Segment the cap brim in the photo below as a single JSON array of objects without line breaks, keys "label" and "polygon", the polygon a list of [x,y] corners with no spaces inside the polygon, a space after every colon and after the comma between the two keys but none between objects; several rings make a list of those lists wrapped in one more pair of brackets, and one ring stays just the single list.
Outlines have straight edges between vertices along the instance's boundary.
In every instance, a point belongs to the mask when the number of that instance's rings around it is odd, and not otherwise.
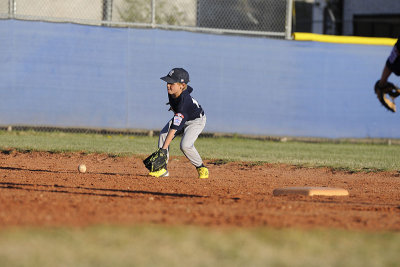
[{"label": "cap brim", "polygon": [[176,81],[170,77],[168,76],[163,77],[159,78],[168,83],[176,83],[179,81]]}]

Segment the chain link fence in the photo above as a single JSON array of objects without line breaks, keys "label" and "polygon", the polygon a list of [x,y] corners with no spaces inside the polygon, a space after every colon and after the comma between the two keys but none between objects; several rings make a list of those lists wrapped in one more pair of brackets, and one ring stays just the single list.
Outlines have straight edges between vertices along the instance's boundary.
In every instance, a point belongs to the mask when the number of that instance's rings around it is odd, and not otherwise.
[{"label": "chain link fence", "polygon": [[95,25],[123,27],[145,27],[221,33],[258,35],[281,38],[291,38],[291,24],[293,0],[67,0],[0,0],[0,17],[5,18],[46,21],[67,22]]}]

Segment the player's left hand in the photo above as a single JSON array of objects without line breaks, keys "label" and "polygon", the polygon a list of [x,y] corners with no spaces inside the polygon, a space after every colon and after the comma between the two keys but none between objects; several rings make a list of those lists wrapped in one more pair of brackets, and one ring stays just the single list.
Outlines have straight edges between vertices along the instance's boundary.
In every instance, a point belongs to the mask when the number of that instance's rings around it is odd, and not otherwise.
[{"label": "player's left hand", "polygon": [[147,169],[151,172],[159,171],[160,170],[166,167],[167,163],[167,149],[165,149],[159,148],[158,150],[153,153],[143,161],[144,164]]}]

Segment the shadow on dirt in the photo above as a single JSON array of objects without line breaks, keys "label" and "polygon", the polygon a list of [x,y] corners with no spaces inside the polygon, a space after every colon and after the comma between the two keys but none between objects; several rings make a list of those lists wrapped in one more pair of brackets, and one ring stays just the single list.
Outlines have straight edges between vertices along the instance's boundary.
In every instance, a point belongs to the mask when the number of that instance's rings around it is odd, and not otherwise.
[{"label": "shadow on dirt", "polygon": [[[2,166],[4,167],[0,167],[0,170],[4,170],[19,171],[25,171],[36,172],[55,173],[77,173],[77,171],[59,171],[55,170],[37,169],[32,169],[17,167],[6,167]],[[125,175],[129,175],[131,174],[123,173],[111,173],[107,172],[99,173],[89,172],[87,173],[102,175],[117,175],[121,176]]]},{"label": "shadow on dirt", "polygon": [[[94,188],[78,186],[73,187],[69,186],[65,186],[56,184],[53,185],[39,184],[17,183],[5,182],[0,182],[0,188],[6,189],[30,191],[45,192],[57,193],[72,194],[84,195],[97,196],[112,197],[131,198],[135,197],[131,194],[140,194],[167,197],[190,198],[208,198],[208,196],[196,195],[191,194],[171,193],[156,192],[139,190],[108,189],[104,188]],[[82,191],[90,191],[88,192],[80,192]]]}]

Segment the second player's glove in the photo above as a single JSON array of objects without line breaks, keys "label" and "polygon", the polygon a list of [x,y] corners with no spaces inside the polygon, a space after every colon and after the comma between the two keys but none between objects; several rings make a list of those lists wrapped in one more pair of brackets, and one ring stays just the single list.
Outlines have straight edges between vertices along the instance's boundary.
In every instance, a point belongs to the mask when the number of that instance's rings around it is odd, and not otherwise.
[{"label": "second player's glove", "polygon": [[159,148],[158,150],[153,153],[143,161],[144,164],[147,169],[151,172],[152,172],[158,171],[166,167],[167,163],[168,156],[167,155],[167,149],[165,149]]},{"label": "second player's glove", "polygon": [[[394,102],[394,99],[400,95],[400,90],[397,86],[390,82],[388,82],[383,86],[379,86],[379,80],[375,83],[374,89],[378,99],[380,102],[384,107],[392,112],[396,112],[396,106]],[[391,100],[385,96],[388,95],[391,99]]]}]

